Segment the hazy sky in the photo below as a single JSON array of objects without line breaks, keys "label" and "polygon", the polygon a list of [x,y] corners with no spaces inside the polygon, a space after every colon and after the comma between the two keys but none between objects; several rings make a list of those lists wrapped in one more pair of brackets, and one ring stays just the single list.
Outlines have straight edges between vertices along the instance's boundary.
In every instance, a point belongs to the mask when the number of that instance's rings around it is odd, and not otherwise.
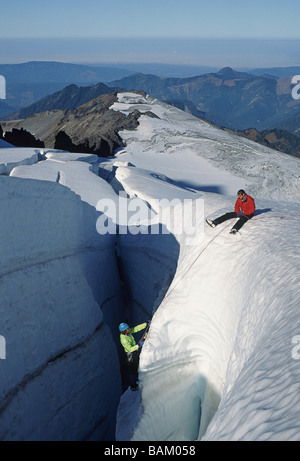
[{"label": "hazy sky", "polygon": [[30,60],[54,60],[72,62],[161,62],[178,64],[247,66],[251,67],[300,65],[299,53],[300,35],[300,0],[294,0],[106,0],[10,0],[1,2],[0,41],[0,63],[23,62]]}]

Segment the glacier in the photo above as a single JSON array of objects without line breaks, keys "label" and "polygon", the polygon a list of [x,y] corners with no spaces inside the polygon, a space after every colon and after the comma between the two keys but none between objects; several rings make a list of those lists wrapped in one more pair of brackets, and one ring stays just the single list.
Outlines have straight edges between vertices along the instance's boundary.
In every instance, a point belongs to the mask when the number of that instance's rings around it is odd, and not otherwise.
[{"label": "glacier", "polygon": [[[6,339],[6,360],[0,360],[1,380],[0,440],[101,440],[138,441],[257,440],[299,440],[299,380],[297,345],[299,326],[297,311],[300,287],[299,274],[300,169],[299,160],[235,136],[151,97],[126,92],[118,94],[118,101],[111,108],[127,114],[136,109],[143,113],[137,130],[120,132],[126,147],[110,158],[100,159],[95,156],[43,149],[24,149],[0,144],[0,183],[3,207],[1,250],[1,335]],[[123,320],[138,324],[150,318],[152,323],[140,357],[139,392],[124,388],[118,325]],[[256,216],[235,236],[228,235],[231,222],[212,229],[203,223],[206,216],[214,217],[233,208],[236,192],[243,187],[256,201]],[[122,222],[115,223],[124,233],[100,233],[98,224],[104,216],[110,222],[115,219],[102,206],[104,199],[115,205],[120,220],[123,208],[128,209],[131,228]],[[188,219],[184,232],[175,225],[183,212]],[[164,214],[173,199],[172,212]],[[143,213],[131,211],[139,205]]]},{"label": "glacier", "polygon": [[1,178],[1,192],[3,201],[1,235],[1,334],[6,340],[6,359],[1,361],[1,403],[0,440],[71,440],[110,437],[115,425],[112,408],[116,407],[116,402],[110,393],[121,395],[121,384],[116,347],[104,318],[105,309],[120,313],[121,295],[113,241],[110,236],[100,239],[95,227],[95,210],[86,203],[84,207],[80,199],[67,188],[48,181],[27,180],[6,176]]}]

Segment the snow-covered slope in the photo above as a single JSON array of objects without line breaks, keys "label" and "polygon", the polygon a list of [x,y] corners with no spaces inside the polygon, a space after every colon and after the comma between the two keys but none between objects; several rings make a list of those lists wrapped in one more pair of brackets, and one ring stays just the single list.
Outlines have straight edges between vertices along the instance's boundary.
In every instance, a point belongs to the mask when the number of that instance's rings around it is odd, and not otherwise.
[{"label": "snow-covered slope", "polygon": [[[132,428],[121,424],[127,394],[123,396],[119,410],[118,439],[149,440],[272,440],[299,439],[299,431],[297,395],[300,379],[297,360],[293,356],[293,339],[298,332],[297,310],[300,291],[299,260],[300,207],[298,203],[300,194],[300,165],[298,160],[235,137],[151,99],[142,101],[131,94],[123,94],[114,108],[128,112],[134,108],[151,110],[164,120],[143,117],[137,132],[122,132],[127,144],[126,151],[118,156],[140,167],[152,169],[171,178],[178,185],[201,192],[204,201],[205,215],[214,217],[233,208],[237,189],[244,187],[255,197],[257,209],[256,215],[235,238],[228,234],[232,223],[226,223],[215,229],[207,227],[201,237],[202,228],[194,235],[194,242],[185,245],[183,236],[179,236],[180,248],[176,274],[169,289],[154,316],[140,360],[141,402],[136,423]],[[130,194],[129,182],[125,177],[124,186]],[[131,186],[131,192],[138,195],[137,189]],[[140,192],[145,198],[145,186]]]},{"label": "snow-covered slope", "polygon": [[152,112],[161,118],[153,118],[146,116],[140,117],[140,127],[134,131],[123,131],[122,136],[127,144],[127,148],[120,153],[120,159],[132,162],[135,166],[161,172],[181,185],[203,191],[220,193],[227,195],[235,195],[238,188],[245,187],[255,197],[279,198],[292,200],[300,195],[299,172],[299,159],[275,151],[243,138],[230,134],[175,108],[149,97],[144,98],[130,93],[124,93],[119,96],[119,103],[115,103],[112,108],[128,114],[136,108],[142,112]]},{"label": "snow-covered slope", "polygon": [[[118,351],[121,359],[117,327],[121,320],[136,324],[154,316],[140,359],[140,391],[133,394],[129,389],[122,395],[117,416],[116,438],[120,440],[299,440],[298,403],[299,375],[295,341],[299,334],[297,315],[300,283],[299,279],[300,165],[299,160],[229,134],[152,98],[123,92],[112,108],[127,113],[137,109],[144,113],[137,130],[121,132],[127,146],[113,158],[96,161],[95,157],[50,150],[0,149],[0,169],[5,176],[0,177],[5,216],[1,251],[4,255],[2,273],[4,329],[0,332],[6,339],[7,359],[0,361],[1,372],[2,426],[0,439],[82,439],[87,438],[112,439],[112,428],[121,391]],[[212,229],[204,223],[204,216],[214,217],[233,208],[237,191],[243,187],[255,198],[257,210],[254,218],[235,236],[229,235],[231,221]],[[105,214],[113,222],[111,234],[102,233]],[[9,161],[10,152],[20,157],[14,162]],[[125,290],[125,304],[121,294],[121,285]]]}]

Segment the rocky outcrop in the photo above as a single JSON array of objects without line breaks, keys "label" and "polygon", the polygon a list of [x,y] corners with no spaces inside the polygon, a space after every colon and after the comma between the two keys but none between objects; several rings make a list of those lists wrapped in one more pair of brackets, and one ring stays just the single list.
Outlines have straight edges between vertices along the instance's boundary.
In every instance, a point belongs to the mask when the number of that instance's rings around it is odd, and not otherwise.
[{"label": "rocky outcrop", "polygon": [[104,157],[112,155],[116,149],[124,146],[123,140],[118,133],[123,130],[133,130],[138,126],[140,113],[137,109],[127,116],[120,112],[108,109],[112,104],[117,101],[117,93],[112,93],[108,94],[104,94],[72,110],[53,110],[44,112],[40,114],[35,114],[30,117],[23,120],[18,120],[3,122],[1,124],[4,131],[15,129],[25,129],[30,133],[34,133],[36,138],[40,139],[44,144],[46,148],[64,149],[73,152],[83,152],[96,154]]},{"label": "rocky outcrop", "polygon": [[21,129],[13,128],[12,131],[8,132],[7,131],[4,135],[1,126],[0,129],[0,138],[4,139],[7,142],[17,147],[44,147],[44,142],[40,141],[40,140],[35,138],[35,136],[30,133],[26,130],[22,128]]},{"label": "rocky outcrop", "polygon": [[[81,152],[82,146],[86,146],[87,151],[105,157],[113,154],[116,149],[124,146],[123,142],[118,131],[127,130],[134,130],[138,125],[138,120],[140,113],[136,111],[127,116],[118,111],[108,109],[113,103],[117,101],[117,93],[108,95],[104,95],[89,102],[72,111],[68,111],[65,115],[60,124],[61,127],[71,140],[73,144],[71,151]],[[63,148],[63,146],[58,144],[56,139],[56,148]]]}]

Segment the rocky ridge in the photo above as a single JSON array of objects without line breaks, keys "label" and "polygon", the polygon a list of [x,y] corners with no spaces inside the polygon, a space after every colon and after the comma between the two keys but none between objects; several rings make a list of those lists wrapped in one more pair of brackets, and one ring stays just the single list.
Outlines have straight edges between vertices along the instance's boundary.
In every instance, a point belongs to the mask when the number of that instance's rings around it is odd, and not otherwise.
[{"label": "rocky ridge", "polygon": [[[17,120],[0,122],[3,132],[3,139],[5,140],[5,133],[14,129],[25,130],[35,136],[35,138],[43,142],[47,148],[52,148],[66,150],[73,152],[93,153],[104,157],[112,155],[115,150],[124,146],[122,139],[119,135],[119,131],[126,130],[134,130],[138,125],[138,119],[141,114],[137,111],[132,112],[129,116],[123,114],[109,109],[112,104],[117,101],[117,93],[104,94],[72,110],[53,110],[47,111],[33,115],[23,120]],[[10,141],[13,145],[13,140],[10,136]]]}]

